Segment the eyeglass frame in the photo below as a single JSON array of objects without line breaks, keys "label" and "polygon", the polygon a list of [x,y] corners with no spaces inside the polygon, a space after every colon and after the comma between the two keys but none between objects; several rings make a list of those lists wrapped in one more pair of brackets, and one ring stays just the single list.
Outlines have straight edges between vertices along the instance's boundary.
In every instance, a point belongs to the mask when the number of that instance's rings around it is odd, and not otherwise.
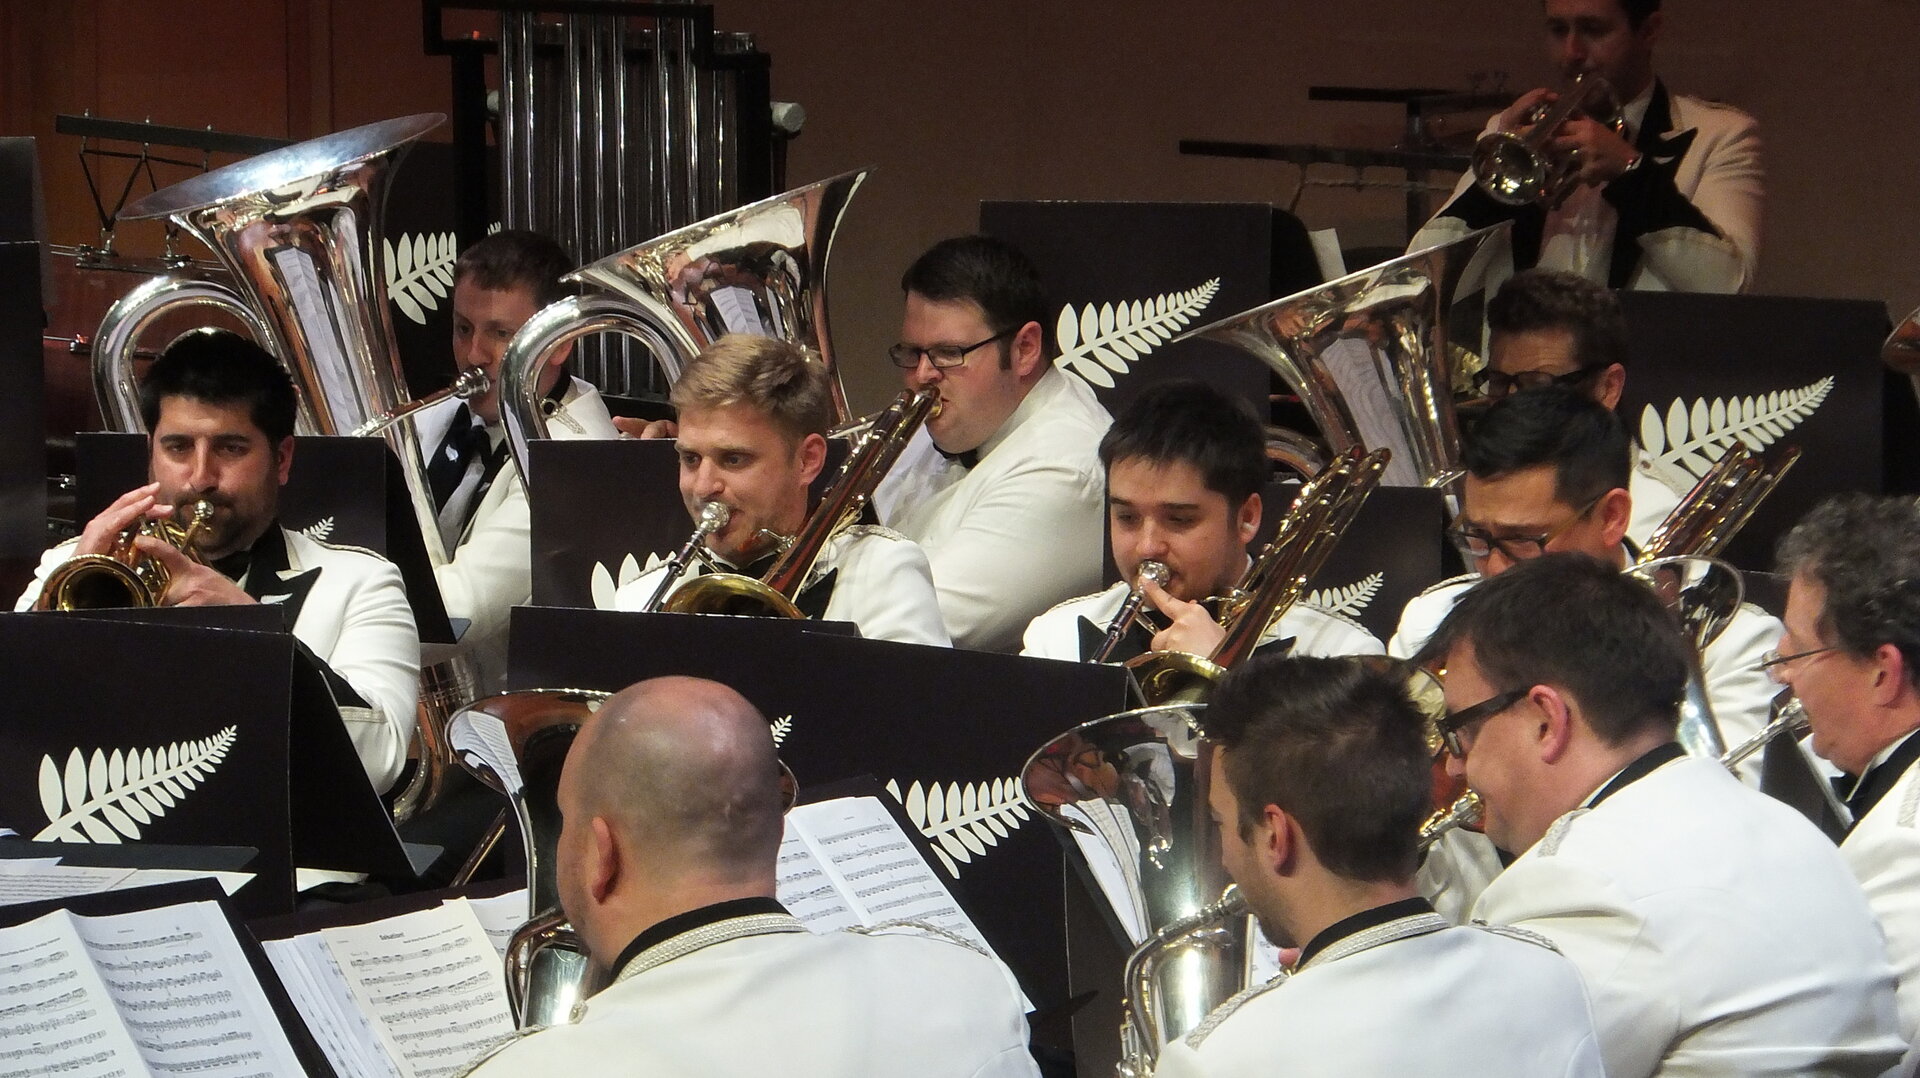
[{"label": "eyeglass frame", "polygon": [[[1022,326],[1004,330],[973,344],[959,347],[950,361],[943,362],[934,355],[935,349],[949,349],[957,346],[939,345],[924,347],[912,346],[903,342],[890,346],[887,350],[888,359],[899,369],[910,370],[917,368],[923,356],[935,369],[943,370],[952,369],[964,365],[969,354],[991,343],[1017,334]],[[907,362],[902,362],[902,356],[910,357]]]},{"label": "eyeglass frame", "polygon": [[1781,654],[1777,647],[1763,652],[1762,659],[1753,669],[1765,672],[1776,683],[1785,684],[1780,668],[1787,664],[1800,660],[1843,649],[1842,645],[1830,645],[1785,655]]},{"label": "eyeglass frame", "polygon": [[[1606,363],[1592,363],[1563,374],[1553,374],[1537,369],[1515,372],[1511,374],[1494,370],[1491,366],[1483,367],[1471,375],[1471,383],[1482,398],[1496,400],[1506,398],[1516,392],[1537,390],[1562,385],[1576,385],[1591,378],[1612,364]],[[1497,395],[1489,391],[1489,383],[1496,377],[1506,380],[1508,388]],[[1543,375],[1547,380],[1536,385],[1524,385],[1518,380],[1525,375]]]},{"label": "eyeglass frame", "polygon": [[1464,761],[1470,748],[1462,734],[1466,728],[1502,713],[1517,704],[1531,693],[1532,687],[1528,686],[1501,693],[1473,705],[1447,713],[1436,720],[1435,725],[1443,746],[1450,755]]},{"label": "eyeglass frame", "polygon": [[[1588,516],[1609,491],[1603,491],[1588,502],[1571,517],[1542,535],[1496,537],[1486,532],[1472,533],[1457,527],[1450,527],[1444,530],[1444,536],[1469,560],[1482,560],[1490,557],[1497,548],[1511,560],[1518,561],[1545,555],[1547,544],[1563,535],[1579,522]],[[1516,555],[1504,545],[1509,542],[1530,543],[1537,545],[1538,549],[1535,553],[1523,556]],[[1474,554],[1466,543],[1474,539],[1481,539],[1489,545],[1485,554]]]}]

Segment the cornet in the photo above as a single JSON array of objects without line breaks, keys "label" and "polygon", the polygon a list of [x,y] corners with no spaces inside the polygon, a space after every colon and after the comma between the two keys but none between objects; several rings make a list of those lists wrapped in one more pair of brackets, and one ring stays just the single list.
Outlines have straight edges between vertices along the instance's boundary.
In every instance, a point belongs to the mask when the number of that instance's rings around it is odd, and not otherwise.
[{"label": "cornet", "polygon": [[1618,99],[1604,78],[1590,74],[1581,76],[1551,105],[1536,109],[1520,131],[1495,131],[1478,139],[1470,161],[1477,185],[1496,201],[1513,206],[1556,203],[1570,185],[1579,167],[1573,155],[1553,153],[1551,144],[1562,124],[1580,114],[1619,131],[1623,125]]},{"label": "cornet", "polygon": [[1147,598],[1145,584],[1149,580],[1164,589],[1170,579],[1170,571],[1165,564],[1152,560],[1144,560],[1138,566],[1134,582],[1123,605],[1110,623],[1103,641],[1089,661],[1096,663],[1105,663],[1142,612]]},{"label": "cornet", "polygon": [[171,574],[160,561],[141,555],[134,541],[143,535],[170,543],[195,562],[201,561],[193,548],[201,531],[210,521],[214,507],[204,499],[192,503],[189,523],[184,529],[170,520],[145,520],[123,531],[106,554],[79,555],[58,565],[48,575],[34,609],[62,611],[160,606],[171,583]]}]

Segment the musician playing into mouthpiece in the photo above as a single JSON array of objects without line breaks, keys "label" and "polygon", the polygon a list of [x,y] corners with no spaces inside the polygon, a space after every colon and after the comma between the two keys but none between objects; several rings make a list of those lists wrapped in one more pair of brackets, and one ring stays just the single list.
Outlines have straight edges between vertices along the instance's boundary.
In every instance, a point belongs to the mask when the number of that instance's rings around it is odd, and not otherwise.
[{"label": "musician playing into mouthpiece", "polygon": [[[1449,202],[1415,236],[1408,250],[1418,250],[1511,219],[1511,263],[1514,270],[1540,266],[1571,271],[1614,288],[1732,293],[1752,288],[1759,247],[1764,193],[1760,140],[1754,118],[1729,106],[1670,92],[1654,72],[1653,51],[1665,25],[1660,0],[1544,0],[1546,56],[1567,83],[1584,74],[1605,78],[1620,105],[1626,133],[1584,115],[1566,121],[1551,144],[1553,153],[1572,153],[1578,183],[1557,207],[1504,205],[1476,186],[1473,172],[1463,177]],[[1536,107],[1555,98],[1555,90],[1533,89],[1489,122],[1488,131],[1519,131],[1527,126]]]},{"label": "musician playing into mouthpiece", "polygon": [[[795,535],[808,518],[810,485],[824,467],[833,412],[829,371],[795,345],[772,338],[732,334],[713,342],[688,364],[670,392],[677,416],[680,491],[692,519],[711,501],[729,510],[726,524],[706,537],[705,548],[725,570],[761,579],[783,551],[779,539]],[[926,554],[900,534],[869,524],[854,524],[827,543],[795,602],[810,616],[853,623],[866,638],[948,646]],[[663,563],[617,590],[618,609],[644,610],[669,567]],[[678,582],[681,587],[707,569],[697,561]]]},{"label": "musician playing into mouthpiece", "polygon": [[1864,888],[1884,933],[1900,984],[1902,1032],[1910,1044],[1920,1037],[1920,836],[1914,808],[1920,783],[1920,599],[1920,506],[1911,498],[1845,494],[1820,504],[1783,539],[1779,553],[1780,571],[1790,577],[1784,631],[1769,669],[1791,689],[1804,708],[1811,728],[1811,748],[1845,773],[1836,783],[1855,821],[1839,851]]},{"label": "musician playing into mouthpiece", "polygon": [[[449,399],[421,410],[414,418],[449,560],[435,571],[449,617],[470,620],[461,646],[478,664],[482,692],[504,688],[509,608],[527,602],[531,594],[530,511],[523,480],[510,456],[500,412],[502,355],[519,328],[540,309],[568,293],[559,279],[575,265],[555,241],[534,232],[511,230],[495,233],[469,247],[456,261],[453,300],[453,352],[459,371],[484,370],[491,381],[487,392],[467,402]],[[611,438],[619,436],[596,389],[582,379],[566,376],[563,365],[572,349],[557,350],[539,377],[537,388],[554,438]]]},{"label": "musician playing into mouthpiece", "polygon": [[401,773],[415,719],[420,650],[413,614],[396,567],[368,550],[325,543],[281,527],[276,519],[279,493],[293,466],[296,391],[279,361],[250,340],[225,331],[204,330],[180,337],[153,363],[141,385],[141,414],[149,432],[149,484],[126,493],[87,523],[79,537],[48,550],[16,610],[32,609],[49,572],[72,556],[106,553],[119,533],[145,519],[184,518],[193,501],[206,501],[213,509],[211,521],[196,534],[193,546],[203,565],[161,540],[142,536],[136,546],[171,572],[165,605],[278,604],[294,635],[320,660],[346,728],[373,786],[384,793]]},{"label": "musician playing into mouthpiece", "polygon": [[[1628,350],[1627,328],[1617,294],[1600,284],[1569,272],[1536,268],[1523,271],[1505,281],[1487,307],[1488,350],[1486,367],[1474,376],[1475,388],[1486,397],[1496,400],[1517,391],[1559,384],[1576,386],[1610,410],[1617,410],[1624,391]],[[1635,443],[1629,487],[1633,509],[1627,532],[1628,539],[1643,546],[1692,485],[1690,475],[1676,482],[1656,472],[1652,461]]]},{"label": "musician playing into mouthpiece", "polygon": [[1101,575],[1102,470],[1095,450],[1111,419],[1085,383],[1052,364],[1046,328],[1051,320],[1037,271],[1024,255],[999,239],[973,235],[941,242],[921,256],[904,274],[905,310],[899,343],[888,351],[909,389],[937,387],[942,409],[911,442],[875,496],[881,521],[922,545],[932,566],[945,624],[956,646],[1015,653],[1028,622],[1054,604],[1099,586]]},{"label": "musician playing into mouthpiece", "polygon": [[[1155,611],[1162,627],[1152,628],[1139,619],[1106,660],[1118,663],[1149,650],[1183,651],[1205,657],[1213,652],[1225,633],[1199,599],[1227,595],[1244,577],[1251,563],[1246,547],[1256,534],[1263,510],[1262,491],[1271,472],[1262,427],[1245,405],[1202,382],[1181,380],[1151,386],[1129,404],[1100,441],[1099,457],[1107,473],[1108,530],[1120,581],[1105,591],[1063,602],[1035,619],[1026,631],[1024,655],[1085,662],[1096,654],[1113,620],[1127,600],[1142,561],[1157,561],[1170,571],[1165,587],[1148,580],[1144,612]],[[1301,655],[1379,654],[1383,649],[1377,638],[1355,622],[1303,601],[1295,603],[1264,635],[1262,645]]]},{"label": "musician playing into mouthpiece", "polygon": [[1306,1075],[1599,1076],[1604,1072],[1579,971],[1540,936],[1485,924],[1453,928],[1415,891],[1416,833],[1430,806],[1430,761],[1422,718],[1397,678],[1352,659],[1259,657],[1235,669],[1220,683],[1203,718],[1215,757],[1208,797],[1226,867],[1270,942],[1303,948],[1291,972],[1232,998],[1186,1037],[1163,1049],[1155,1075],[1231,1078]]},{"label": "musician playing into mouthpiece", "polygon": [[1652,590],[1591,556],[1552,554],[1523,562],[1463,595],[1427,644],[1428,657],[1443,663],[1448,768],[1482,796],[1487,837],[1518,856],[1479,896],[1470,917],[1544,934],[1582,970],[1609,1078],[1679,1075],[1807,1076],[1888,1074],[1905,1050],[1885,946],[1864,895],[1831,842],[1794,809],[1737,781],[1718,760],[1687,756],[1674,739],[1691,646]]},{"label": "musician playing into mouthpiece", "polygon": [[613,984],[584,1001],[571,1024],[554,1026],[510,1044],[471,1073],[477,1078],[564,1074],[607,1076],[754,1074],[776,1060],[782,1073],[856,1078],[1027,1078],[1036,1074],[1020,999],[994,961],[964,945],[913,930],[810,932],[776,900],[776,864],[783,833],[779,768],[766,719],[736,692],[713,682],[675,676],[642,682],[613,697],[583,727],[567,758],[557,792],[564,823],[554,859],[562,907],[596,963],[612,972]]}]

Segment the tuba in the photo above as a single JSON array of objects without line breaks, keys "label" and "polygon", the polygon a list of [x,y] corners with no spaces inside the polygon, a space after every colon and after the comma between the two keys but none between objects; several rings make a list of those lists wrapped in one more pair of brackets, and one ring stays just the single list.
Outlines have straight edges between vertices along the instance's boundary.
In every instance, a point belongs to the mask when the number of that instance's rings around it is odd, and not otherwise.
[{"label": "tuba", "polygon": [[45,580],[34,609],[64,611],[161,606],[171,583],[171,574],[161,562],[141,555],[134,541],[143,535],[169,543],[193,560],[200,560],[194,549],[199,532],[211,520],[213,506],[202,499],[192,504],[188,525],[183,528],[170,520],[145,520],[123,531],[106,554],[79,555],[53,567]]},{"label": "tuba", "polygon": [[1458,423],[1453,404],[1447,319],[1462,281],[1485,279],[1477,263],[1488,241],[1509,225],[1501,224],[1384,263],[1182,334],[1177,340],[1195,338],[1224,342],[1250,353],[1273,369],[1301,400],[1325,442],[1323,446],[1293,432],[1270,431],[1270,454],[1306,476],[1318,473],[1338,454],[1356,448],[1389,448],[1392,462],[1381,480],[1389,485],[1449,487],[1461,473]]},{"label": "tuba", "polygon": [[666,598],[660,609],[672,613],[721,614],[805,618],[795,601],[827,543],[860,518],[877,487],[913,435],[939,407],[938,389],[903,390],[858,439],[841,471],[817,507],[762,580],[731,573],[711,573],[692,579]]},{"label": "tuba", "polygon": [[1621,132],[1625,129],[1620,104],[1609,83],[1598,74],[1581,74],[1552,104],[1535,108],[1522,131],[1495,131],[1481,137],[1474,146],[1470,162],[1477,186],[1494,200],[1510,206],[1557,203],[1577,172],[1578,162],[1569,155],[1553,153],[1550,145],[1564,122],[1582,115]]},{"label": "tuba", "polygon": [[700,349],[730,331],[775,337],[801,345],[829,369],[837,421],[846,422],[849,412],[830,343],[825,298],[828,255],[845,207],[868,173],[862,169],[829,178],[673,231],[577,269],[564,280],[596,287],[592,294],[564,298],[537,312],[517,333],[501,360],[501,410],[514,460],[525,477],[528,439],[547,437],[546,419],[538,407],[537,378],[551,356],[578,337],[614,330],[634,336],[647,346],[671,383]]}]

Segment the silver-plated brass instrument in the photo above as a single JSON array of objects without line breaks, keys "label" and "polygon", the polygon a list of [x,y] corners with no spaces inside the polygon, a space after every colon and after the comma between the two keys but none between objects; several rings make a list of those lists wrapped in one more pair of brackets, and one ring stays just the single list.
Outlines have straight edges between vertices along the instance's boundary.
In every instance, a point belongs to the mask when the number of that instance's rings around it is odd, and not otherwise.
[{"label": "silver-plated brass instrument", "polygon": [[1796,740],[1810,729],[1810,721],[1804,708],[1790,688],[1784,688],[1775,698],[1771,706],[1769,722],[1745,741],[1727,750],[1720,758],[1721,763],[1732,771],[1748,758],[1763,750],[1775,740],[1783,736]]},{"label": "silver-plated brass instrument", "polygon": [[731,518],[731,509],[719,501],[706,501],[701,507],[695,529],[669,563],[659,584],[642,609],[648,612],[658,611],[663,601],[694,561],[704,557],[704,543],[709,536],[725,528]]},{"label": "silver-plated brass instrument", "polygon": [[1477,185],[1492,198],[1509,206],[1557,202],[1577,174],[1578,160],[1552,150],[1552,142],[1562,124],[1580,115],[1619,129],[1621,122],[1620,104],[1609,83],[1601,76],[1589,73],[1580,77],[1549,106],[1536,109],[1522,130],[1489,132],[1477,141],[1470,161]]},{"label": "silver-plated brass instrument", "polygon": [[164,564],[139,552],[134,540],[143,535],[172,544],[191,560],[201,561],[194,548],[200,532],[212,519],[213,506],[205,500],[194,501],[188,512],[188,524],[183,527],[170,520],[144,520],[120,533],[107,553],[78,555],[54,567],[46,577],[34,609],[64,611],[96,609],[157,607],[163,603],[173,577]]},{"label": "silver-plated brass instrument", "polygon": [[1701,666],[1701,656],[1737,614],[1744,599],[1744,586],[1739,571],[1721,560],[1706,557],[1672,556],[1639,563],[1625,570],[1625,574],[1647,585],[1675,613],[1692,648],[1691,667],[1681,706],[1677,737],[1689,754],[1717,758],[1726,753],[1725,743],[1712,709]]},{"label": "silver-plated brass instrument", "polygon": [[382,415],[369,420],[352,431],[352,436],[363,437],[381,434],[391,425],[415,413],[450,397],[464,401],[485,395],[491,384],[487,371],[480,368],[469,368],[463,372],[446,388],[408,402]]},{"label": "silver-plated brass instrument", "polygon": [[1170,579],[1170,571],[1164,563],[1148,559],[1138,565],[1134,582],[1122,606],[1110,623],[1102,642],[1089,661],[1097,663],[1106,662],[1125,635],[1140,616],[1147,600],[1145,582],[1150,580],[1163,589]]},{"label": "silver-plated brass instrument", "polygon": [[1162,987],[1165,967],[1215,949],[1234,959],[1243,960],[1249,941],[1247,922],[1251,911],[1235,885],[1229,884],[1218,900],[1155,931],[1152,936],[1129,954],[1124,967],[1122,1057],[1116,1073],[1122,1078],[1147,1078],[1152,1072],[1160,1047],[1174,1039],[1168,1032],[1168,1023],[1185,1015],[1165,1012],[1170,999]]}]

